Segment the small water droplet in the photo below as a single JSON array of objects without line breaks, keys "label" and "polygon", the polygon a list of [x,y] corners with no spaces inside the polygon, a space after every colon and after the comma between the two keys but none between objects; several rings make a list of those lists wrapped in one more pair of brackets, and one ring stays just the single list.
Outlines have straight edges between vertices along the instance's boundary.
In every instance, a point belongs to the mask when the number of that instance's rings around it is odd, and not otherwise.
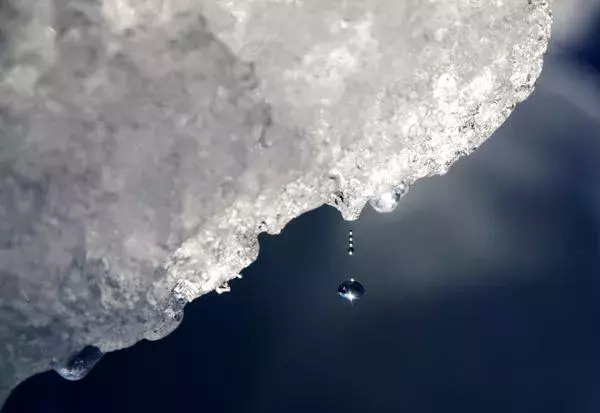
[{"label": "small water droplet", "polygon": [[365,293],[365,289],[361,283],[352,278],[348,280],[343,282],[338,286],[337,293],[343,298],[351,302],[359,299],[363,297]]},{"label": "small water droplet", "polygon": [[395,210],[398,204],[400,197],[396,192],[392,190],[380,195],[379,197],[371,199],[369,202],[374,210],[380,213],[387,213],[391,212]]},{"label": "small water droplet", "polygon": [[353,255],[354,251],[353,237],[353,233],[352,230],[349,230],[349,238],[348,247],[349,247],[347,251],[348,255]]},{"label": "small water droplet", "polygon": [[408,187],[406,184],[402,184],[389,191],[382,194],[378,197],[370,199],[369,203],[376,212],[383,213],[388,213],[394,211],[398,205],[400,198],[408,191]]},{"label": "small water droplet", "polygon": [[102,357],[104,354],[101,350],[94,346],[86,346],[84,349],[70,356],[64,365],[54,367],[54,369],[59,375],[68,380],[72,381],[76,381],[84,378]]}]

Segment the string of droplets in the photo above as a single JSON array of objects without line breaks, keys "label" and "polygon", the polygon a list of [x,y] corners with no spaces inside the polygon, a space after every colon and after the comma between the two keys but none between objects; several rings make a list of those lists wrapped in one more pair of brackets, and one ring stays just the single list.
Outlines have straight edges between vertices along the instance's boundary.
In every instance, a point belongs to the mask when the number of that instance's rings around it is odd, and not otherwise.
[{"label": "string of droplets", "polygon": [[351,230],[349,230],[349,243],[347,253],[348,251],[348,255],[352,256],[354,253],[353,233],[353,231]]},{"label": "string of droplets", "polygon": [[[345,299],[353,303],[354,301],[363,297],[365,293],[365,290],[361,283],[357,281],[353,278],[350,279],[343,282],[339,285],[337,291],[340,296]],[[353,231],[349,229],[348,242],[348,247],[347,252],[349,256],[354,255],[354,242]]]}]

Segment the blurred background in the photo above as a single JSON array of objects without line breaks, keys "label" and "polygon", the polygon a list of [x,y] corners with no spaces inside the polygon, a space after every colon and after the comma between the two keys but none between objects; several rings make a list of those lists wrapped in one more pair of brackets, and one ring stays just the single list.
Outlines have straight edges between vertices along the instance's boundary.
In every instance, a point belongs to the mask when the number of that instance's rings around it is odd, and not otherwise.
[{"label": "blurred background", "polygon": [[[337,211],[325,206],[295,219],[278,236],[261,235],[259,259],[244,271],[244,278],[231,282],[232,292],[221,295],[212,293],[188,305],[183,323],[172,335],[158,342],[141,342],[132,348],[106,355],[85,379],[72,383],[49,371],[23,382],[7,401],[3,412],[160,412],[169,411],[269,413],[322,412],[540,412],[598,413],[600,407],[600,1],[556,0],[553,42],[535,93],[515,110],[509,119],[476,153],[454,165],[446,176],[422,180],[412,187],[394,212],[380,215],[367,206],[358,222],[344,222]],[[336,295],[337,284],[353,276],[365,285],[366,297],[351,305]],[[354,232],[355,255],[346,255],[349,228]]]}]

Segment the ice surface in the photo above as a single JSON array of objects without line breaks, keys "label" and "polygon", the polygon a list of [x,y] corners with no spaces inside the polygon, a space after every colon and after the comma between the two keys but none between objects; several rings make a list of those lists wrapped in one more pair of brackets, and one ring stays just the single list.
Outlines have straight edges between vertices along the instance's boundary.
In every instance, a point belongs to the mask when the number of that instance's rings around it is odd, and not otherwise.
[{"label": "ice surface", "polygon": [[311,0],[3,0],[0,7],[0,403],[17,382],[92,343],[104,352],[132,345],[141,338],[160,339],[178,326],[185,303],[222,285],[255,259],[259,231],[278,232],[289,220],[326,202],[338,207],[347,219],[355,218],[368,199],[402,182],[410,183],[423,176],[444,173],[457,158],[472,151],[504,121],[515,105],[529,95],[540,72],[551,24],[549,3],[542,0],[357,0],[346,2]]}]

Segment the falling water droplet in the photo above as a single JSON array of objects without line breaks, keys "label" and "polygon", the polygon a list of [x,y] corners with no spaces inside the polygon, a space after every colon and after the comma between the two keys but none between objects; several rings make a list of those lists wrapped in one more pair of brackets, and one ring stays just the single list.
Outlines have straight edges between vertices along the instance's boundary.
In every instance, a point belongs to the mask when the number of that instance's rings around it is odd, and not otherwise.
[{"label": "falling water droplet", "polygon": [[370,199],[369,203],[376,212],[383,213],[388,213],[394,211],[398,205],[400,199],[408,190],[408,185],[402,184],[389,191],[382,194],[378,197]]},{"label": "falling water droplet", "polygon": [[350,256],[354,254],[354,249],[351,245],[351,247],[349,247],[347,251],[348,255],[350,255]]},{"label": "falling water droplet", "polygon": [[54,369],[59,375],[68,380],[72,381],[76,381],[84,378],[102,357],[104,354],[101,350],[94,346],[86,346],[85,348],[69,357],[64,365],[54,367]]},{"label": "falling water droplet", "polygon": [[361,283],[352,278],[341,283],[338,287],[337,291],[340,296],[345,299],[351,302],[359,299],[363,297],[365,293],[365,289]]}]

